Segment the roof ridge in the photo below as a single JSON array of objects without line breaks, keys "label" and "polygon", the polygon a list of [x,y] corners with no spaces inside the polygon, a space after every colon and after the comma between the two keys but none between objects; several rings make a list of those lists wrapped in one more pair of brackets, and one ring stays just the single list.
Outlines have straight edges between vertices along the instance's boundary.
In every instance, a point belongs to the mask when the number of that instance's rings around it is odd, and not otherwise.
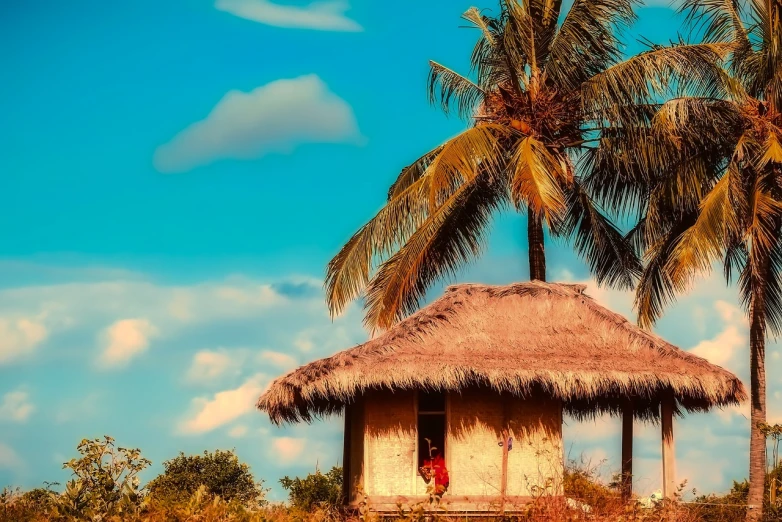
[{"label": "roof ridge", "polygon": [[503,285],[495,285],[479,283],[460,283],[447,286],[445,292],[450,293],[468,289],[483,290],[503,290],[503,293],[513,293],[507,291],[513,289],[532,288],[541,289],[545,288],[551,290],[557,289],[561,290],[564,289],[571,290],[574,294],[583,295],[588,286],[583,283],[575,283],[553,282],[533,280],[533,281],[516,282]]}]

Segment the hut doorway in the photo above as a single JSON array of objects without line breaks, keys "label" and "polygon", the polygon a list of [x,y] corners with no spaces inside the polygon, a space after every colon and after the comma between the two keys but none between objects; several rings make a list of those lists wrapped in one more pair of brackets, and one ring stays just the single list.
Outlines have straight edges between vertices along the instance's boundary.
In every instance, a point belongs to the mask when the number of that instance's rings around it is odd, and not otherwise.
[{"label": "hut doorway", "polygon": [[437,448],[445,459],[447,454],[445,446],[446,442],[446,398],[444,392],[434,391],[419,391],[418,396],[417,437],[417,469],[424,465],[424,461],[431,457],[431,448]]}]

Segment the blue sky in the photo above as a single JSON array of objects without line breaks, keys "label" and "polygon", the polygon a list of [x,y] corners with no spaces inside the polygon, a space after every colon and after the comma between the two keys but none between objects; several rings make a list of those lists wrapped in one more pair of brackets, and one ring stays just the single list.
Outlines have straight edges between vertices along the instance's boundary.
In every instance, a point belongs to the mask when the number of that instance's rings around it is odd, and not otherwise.
[{"label": "blue sky", "polygon": [[[0,485],[32,486],[68,477],[61,468],[81,438],[112,434],[121,445],[138,446],[155,463],[147,478],[178,452],[233,447],[280,499],[277,478],[332,465],[339,460],[340,421],[275,429],[251,405],[269,380],[305,361],[334,352],[366,339],[357,307],[331,323],[320,291],[325,264],[349,235],[380,207],[389,184],[402,167],[464,126],[427,105],[424,86],[429,58],[465,71],[474,34],[460,27],[459,15],[470,6],[497,7],[472,1],[392,2],[330,1],[314,4],[261,0],[140,0],[123,4],[83,0],[0,3],[0,46],[4,81],[0,83],[0,138],[5,145],[0,160],[0,221],[5,224],[0,245]],[[706,356],[746,377],[746,324],[736,306],[735,292],[714,276],[703,281],[662,320],[657,331],[680,346]],[[723,490],[746,473],[747,412],[735,410],[686,418],[678,423],[679,475],[701,490]],[[496,219],[487,256],[459,276],[458,280],[503,283],[527,278],[522,218],[510,214]],[[617,468],[619,443],[616,423],[602,420],[595,423],[568,423],[565,440],[572,456],[607,461],[606,470]],[[681,23],[664,3],[641,9],[634,32],[661,43],[676,37]],[[659,438],[655,429],[638,427],[639,489],[659,487]],[[550,279],[588,282],[588,272],[563,243],[548,246]],[[774,343],[769,350],[769,401],[772,414],[782,418],[779,351]],[[630,296],[590,287],[590,293],[614,309],[630,315]],[[640,47],[629,37],[628,53]]]}]

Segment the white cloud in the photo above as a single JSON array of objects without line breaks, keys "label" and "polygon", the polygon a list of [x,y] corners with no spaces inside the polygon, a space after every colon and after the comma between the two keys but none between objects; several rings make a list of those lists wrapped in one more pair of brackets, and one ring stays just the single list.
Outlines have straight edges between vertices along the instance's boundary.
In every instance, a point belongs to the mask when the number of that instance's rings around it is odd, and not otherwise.
[{"label": "white cloud", "polygon": [[767,402],[768,408],[767,415],[769,424],[782,424],[782,391],[776,391],[768,393],[770,396]]},{"label": "white cloud", "polygon": [[157,328],[149,321],[145,319],[124,319],[115,322],[104,331],[104,347],[99,359],[99,365],[105,368],[112,368],[126,365],[131,359],[142,353],[148,348],[150,339],[158,334]]},{"label": "white cloud", "polygon": [[210,399],[201,398],[192,400],[196,410],[194,414],[180,424],[180,432],[186,434],[197,434],[207,432],[232,421],[249,412],[253,409],[258,398],[264,390],[263,383],[268,380],[263,374],[257,374],[235,389],[222,391],[217,393]]},{"label": "white cloud", "polygon": [[[0,346],[15,336],[8,334],[18,331],[25,333],[24,339],[40,342],[41,334],[33,335],[43,327],[47,330],[44,337],[55,330],[77,326],[93,316],[120,317],[129,313],[149,318],[155,324],[158,317],[163,316],[185,323],[194,323],[231,318],[255,316],[260,310],[283,304],[286,300],[285,285],[292,280],[285,279],[272,283],[236,276],[188,285],[157,284],[147,280],[143,274],[129,272],[123,277],[116,275],[104,280],[71,281],[0,289]],[[293,279],[294,283],[307,286],[316,284]],[[322,293],[317,296],[322,311]]]},{"label": "white cloud", "polygon": [[242,18],[272,26],[287,28],[300,28],[329,31],[341,31],[354,32],[363,30],[359,24],[345,15],[349,7],[347,1],[337,0],[328,0],[317,2],[304,6],[282,5],[265,0],[217,0],[216,8]]},{"label": "white cloud", "polygon": [[310,337],[311,334],[307,332],[303,332],[298,335],[294,341],[294,346],[303,352],[309,352],[313,350],[314,344]]},{"label": "white cloud", "polygon": [[283,370],[289,370],[297,367],[299,362],[293,357],[284,353],[272,351],[262,351],[258,356],[259,362],[271,364]]},{"label": "white cloud", "polygon": [[24,462],[20,456],[9,446],[1,442],[0,443],[0,469],[10,469],[17,470],[24,467]]},{"label": "white cloud", "polygon": [[274,456],[281,464],[286,464],[295,461],[302,453],[307,442],[305,438],[282,437],[278,437],[273,440],[270,452],[270,456]]},{"label": "white cloud", "polygon": [[735,373],[747,384],[749,376],[748,352],[749,338],[748,320],[744,311],[736,305],[724,299],[716,299],[711,306],[706,308],[705,316],[711,315],[708,321],[711,328],[721,328],[709,338],[703,339],[687,351],[706,359],[710,362],[723,367]]},{"label": "white cloud", "polygon": [[248,429],[246,425],[237,425],[229,430],[228,435],[232,438],[242,438],[248,433]]},{"label": "white cloud", "polygon": [[23,317],[10,318],[8,317],[0,317],[0,365],[6,364],[30,354],[34,351],[36,347],[46,339],[48,335],[47,328],[39,320]]},{"label": "white cloud", "polygon": [[703,358],[716,365],[724,366],[734,358],[735,352],[746,347],[748,339],[736,324],[727,324],[724,329],[711,339],[704,340],[688,351]]},{"label": "white cloud", "polygon": [[[190,351],[181,373],[186,374],[193,362],[192,354],[205,343],[223,343],[226,336],[209,333],[229,326],[240,347],[211,350],[224,351],[240,363],[259,363],[256,341],[282,347],[276,352],[295,354],[294,341],[304,330],[317,341],[317,345],[305,359],[329,355],[333,349],[343,349],[367,338],[360,320],[360,307],[352,305],[348,314],[333,324],[325,310],[320,282],[293,277],[268,281],[236,276],[188,285],[165,285],[147,281],[142,274],[129,273],[126,279],[49,284],[0,289],[0,318],[23,318],[38,326],[27,326],[21,330],[30,333],[24,339],[35,341],[44,337],[58,347],[49,354],[63,361],[89,356],[91,365],[97,363],[98,354],[90,353],[81,348],[97,337],[102,350],[111,344],[107,327],[127,318],[143,318],[159,332],[158,337],[165,335],[166,344],[188,343],[182,348]],[[14,338],[0,321],[0,347]],[[282,367],[292,362],[276,356],[274,360]],[[154,343],[156,335],[146,335],[150,347]],[[0,368],[4,362],[0,355]],[[244,367],[236,367],[236,373]]]},{"label": "white cloud", "polygon": [[213,381],[220,377],[238,370],[241,363],[244,358],[243,353],[232,354],[226,351],[215,351],[203,350],[198,352],[194,355],[192,364],[187,374],[187,380],[193,382],[206,382]]},{"label": "white cloud", "polygon": [[592,420],[586,420],[580,421],[569,417],[565,419],[566,425],[565,430],[567,433],[568,438],[577,439],[583,441],[590,441],[610,439],[618,437],[620,433],[620,419],[606,415],[602,415]]},{"label": "white cloud", "polygon": [[360,136],[352,109],[344,100],[333,94],[317,75],[308,75],[297,78],[276,80],[247,93],[235,90],[227,93],[217,104],[206,118],[190,125],[179,133],[171,141],[157,148],[154,158],[155,167],[162,172],[184,172],[220,159],[255,159],[271,153],[289,154],[301,143],[358,143]]},{"label": "white cloud", "polygon": [[278,296],[272,287],[262,285],[249,292],[244,288],[232,286],[222,286],[215,289],[215,296],[230,305],[249,306],[263,306],[276,300]]},{"label": "white cloud", "polygon": [[746,420],[750,418],[750,401],[746,401],[739,405],[732,405],[714,410],[714,414],[725,424],[731,424],[742,418]]},{"label": "white cloud", "polygon": [[0,420],[6,420],[19,423],[23,423],[28,419],[35,409],[35,407],[30,400],[29,394],[21,390],[17,390],[6,393],[3,397],[2,403],[0,403]]}]

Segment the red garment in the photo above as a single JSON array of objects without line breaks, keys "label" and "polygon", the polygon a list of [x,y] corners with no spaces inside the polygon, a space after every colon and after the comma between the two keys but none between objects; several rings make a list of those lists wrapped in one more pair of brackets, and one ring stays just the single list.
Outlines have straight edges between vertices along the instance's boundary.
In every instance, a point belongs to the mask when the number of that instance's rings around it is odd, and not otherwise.
[{"label": "red garment", "polygon": [[430,459],[425,460],[424,465],[432,470],[432,474],[434,478],[434,491],[436,495],[442,495],[447,489],[449,485],[449,476],[443,457],[439,454]]}]

